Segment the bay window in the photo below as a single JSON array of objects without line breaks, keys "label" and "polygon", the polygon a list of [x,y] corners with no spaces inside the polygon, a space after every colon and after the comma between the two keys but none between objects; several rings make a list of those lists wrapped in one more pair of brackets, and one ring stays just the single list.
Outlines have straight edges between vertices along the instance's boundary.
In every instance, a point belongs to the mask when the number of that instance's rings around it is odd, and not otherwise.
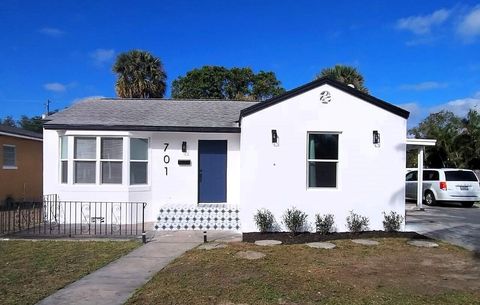
[{"label": "bay window", "polygon": [[308,177],[308,187],[313,188],[319,187],[328,188],[333,188],[337,187],[337,176],[338,154],[338,144],[339,134],[335,133],[310,133],[308,136],[308,154],[307,159],[308,167],[307,165]]},{"label": "bay window", "polygon": [[[90,184],[123,185],[127,183],[134,185],[148,184],[148,155],[149,139],[145,138],[131,138],[129,142],[127,137],[113,136],[60,136],[59,151],[59,179],[61,184]],[[125,182],[124,176],[129,178],[130,182]]]}]

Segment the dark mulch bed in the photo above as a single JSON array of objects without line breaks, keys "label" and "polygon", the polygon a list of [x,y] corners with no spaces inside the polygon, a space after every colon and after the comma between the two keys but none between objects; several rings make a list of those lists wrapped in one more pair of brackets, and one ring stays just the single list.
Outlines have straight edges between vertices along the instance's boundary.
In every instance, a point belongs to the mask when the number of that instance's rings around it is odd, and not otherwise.
[{"label": "dark mulch bed", "polygon": [[430,238],[415,232],[396,232],[374,231],[366,231],[360,233],[342,232],[338,232],[325,235],[317,233],[313,233],[307,232],[294,234],[289,232],[267,232],[269,233],[251,232],[243,233],[243,241],[252,243],[258,240],[264,240],[269,239],[278,240],[285,244],[297,244],[313,242],[346,239],[373,238],[393,238],[426,239]]}]

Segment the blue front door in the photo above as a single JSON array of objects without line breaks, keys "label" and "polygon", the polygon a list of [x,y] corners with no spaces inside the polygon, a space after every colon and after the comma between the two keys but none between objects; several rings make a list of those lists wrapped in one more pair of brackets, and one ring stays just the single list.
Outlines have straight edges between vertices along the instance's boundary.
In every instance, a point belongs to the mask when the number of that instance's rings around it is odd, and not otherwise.
[{"label": "blue front door", "polygon": [[215,203],[226,202],[227,164],[227,141],[223,140],[199,140],[199,158],[198,181],[198,197],[199,203]]}]

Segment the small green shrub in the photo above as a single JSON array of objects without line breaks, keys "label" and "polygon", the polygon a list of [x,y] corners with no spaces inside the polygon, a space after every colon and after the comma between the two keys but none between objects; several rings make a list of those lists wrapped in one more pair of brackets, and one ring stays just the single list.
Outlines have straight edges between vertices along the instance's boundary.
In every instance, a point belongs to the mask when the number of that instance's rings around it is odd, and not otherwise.
[{"label": "small green shrub", "polygon": [[347,225],[347,226],[350,232],[357,233],[362,232],[368,230],[369,222],[369,221],[368,217],[362,216],[357,214],[352,211],[350,211],[350,215],[346,217]]},{"label": "small green shrub", "polygon": [[308,227],[307,220],[308,215],[304,212],[295,208],[295,207],[290,208],[292,209],[287,209],[283,216],[283,222],[286,227],[290,232],[295,233],[303,232],[308,230],[307,225]]},{"label": "small green shrub", "polygon": [[390,232],[394,232],[399,231],[402,223],[403,223],[404,217],[401,215],[391,210],[390,214],[385,214],[387,213],[383,212],[384,217],[383,224],[385,231]]},{"label": "small green shrub", "polygon": [[316,232],[320,233],[321,234],[327,234],[335,231],[334,224],[334,216],[331,214],[322,215],[320,214],[316,214],[316,218],[315,222],[316,228]]},{"label": "small green shrub", "polygon": [[259,231],[263,233],[266,232],[271,232],[274,230],[275,220],[274,215],[267,209],[259,209],[255,215],[254,216],[254,220]]}]

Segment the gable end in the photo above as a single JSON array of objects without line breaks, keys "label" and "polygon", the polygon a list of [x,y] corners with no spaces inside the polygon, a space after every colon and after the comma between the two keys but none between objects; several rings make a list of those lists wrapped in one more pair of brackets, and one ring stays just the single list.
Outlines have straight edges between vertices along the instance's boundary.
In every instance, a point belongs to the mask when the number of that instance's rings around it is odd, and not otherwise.
[{"label": "gable end", "polygon": [[264,102],[256,104],[240,111],[240,119],[254,113],[301,94],[325,84],[327,84],[340,90],[350,94],[360,99],[406,119],[409,117],[409,112],[401,108],[374,97],[342,83],[325,77],[323,77],[306,84],[286,92],[278,96]]}]

